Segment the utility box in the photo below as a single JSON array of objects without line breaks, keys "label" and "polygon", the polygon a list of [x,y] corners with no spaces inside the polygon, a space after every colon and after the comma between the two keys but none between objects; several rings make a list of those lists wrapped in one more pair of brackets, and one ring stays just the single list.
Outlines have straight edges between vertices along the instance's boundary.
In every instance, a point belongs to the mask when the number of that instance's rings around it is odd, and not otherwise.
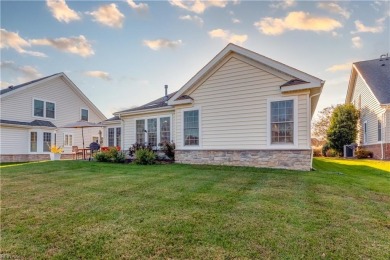
[{"label": "utility box", "polygon": [[344,158],[351,158],[355,157],[355,152],[356,144],[351,144],[349,145],[344,145]]}]

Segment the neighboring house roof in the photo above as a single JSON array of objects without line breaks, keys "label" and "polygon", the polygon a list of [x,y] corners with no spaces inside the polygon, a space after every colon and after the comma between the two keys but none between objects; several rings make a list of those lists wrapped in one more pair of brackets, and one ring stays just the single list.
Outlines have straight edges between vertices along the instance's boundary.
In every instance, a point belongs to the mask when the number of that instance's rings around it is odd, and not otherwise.
[{"label": "neighboring house roof", "polygon": [[58,73],[48,76],[44,77],[31,81],[18,85],[4,89],[1,90],[0,95],[1,98],[5,98],[12,95],[15,95],[21,91],[23,91],[29,88],[34,87],[41,83],[48,81],[55,78],[62,78],[72,90],[76,92],[76,93],[90,108],[94,110],[94,111],[98,116],[101,120],[105,120],[106,118],[102,112],[93,104],[77,86],[67,77],[65,73],[61,72],[62,73]]},{"label": "neighboring house roof", "polygon": [[282,92],[307,89],[317,88],[321,89],[324,84],[324,81],[318,78],[279,62],[231,43],[230,43],[207,64],[193,77],[169,100],[168,105],[173,105],[183,103],[184,100],[178,99],[182,96],[185,95],[187,90],[189,90],[199,82],[225,58],[232,53],[236,53],[268,67],[281,73],[293,78],[295,81],[286,80],[286,83],[281,86]]},{"label": "neighboring house roof", "polygon": [[390,60],[389,56],[384,58],[357,62],[353,64],[357,71],[365,81],[380,104],[390,104]]},{"label": "neighboring house roof", "polygon": [[168,106],[167,102],[171,97],[177,93],[175,92],[173,92],[167,95],[167,97],[165,96],[159,98],[155,100],[138,107],[133,108],[117,112],[114,114],[118,114],[130,112],[153,109],[166,107]]},{"label": "neighboring house roof", "polygon": [[106,120],[105,121],[105,122],[110,121],[115,121],[120,120],[119,116],[115,116],[110,118]]},{"label": "neighboring house roof", "polygon": [[9,92],[16,90],[29,85],[35,83],[39,82],[43,80],[51,77],[57,75],[61,74],[60,73],[56,73],[49,76],[44,77],[37,79],[24,83],[17,85],[12,85],[6,88],[0,90],[0,95],[2,95]]},{"label": "neighboring house roof", "polygon": [[49,127],[56,128],[56,127],[52,122],[43,120],[35,120],[31,122],[23,122],[19,121],[7,120],[0,119],[0,124],[18,125],[23,126],[34,126]]}]

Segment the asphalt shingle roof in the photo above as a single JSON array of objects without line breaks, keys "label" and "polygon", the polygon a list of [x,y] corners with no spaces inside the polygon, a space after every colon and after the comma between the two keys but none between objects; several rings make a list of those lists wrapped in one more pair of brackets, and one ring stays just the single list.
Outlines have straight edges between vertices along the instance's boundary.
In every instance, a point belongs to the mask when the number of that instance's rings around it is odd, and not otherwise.
[{"label": "asphalt shingle roof", "polygon": [[390,56],[386,58],[363,61],[354,63],[354,64],[359,72],[371,89],[371,90],[377,99],[381,104],[390,104]]},{"label": "asphalt shingle roof", "polygon": [[31,122],[23,122],[19,121],[7,120],[0,119],[0,123],[9,124],[17,125],[32,126],[38,126],[51,127],[56,128],[56,127],[52,122],[43,120],[35,120]]},{"label": "asphalt shingle roof", "polygon": [[167,101],[177,92],[173,92],[173,93],[168,94],[168,98],[166,100],[164,96],[148,103],[141,106],[125,110],[118,112],[121,113],[126,112],[130,112],[144,110],[158,108],[168,106],[166,101]]},{"label": "asphalt shingle roof", "polygon": [[2,95],[4,94],[15,90],[21,88],[30,84],[38,82],[47,78],[51,77],[55,75],[59,74],[61,73],[57,73],[49,76],[44,77],[34,80],[28,82],[13,86],[10,86],[6,88],[0,90],[0,95]]}]

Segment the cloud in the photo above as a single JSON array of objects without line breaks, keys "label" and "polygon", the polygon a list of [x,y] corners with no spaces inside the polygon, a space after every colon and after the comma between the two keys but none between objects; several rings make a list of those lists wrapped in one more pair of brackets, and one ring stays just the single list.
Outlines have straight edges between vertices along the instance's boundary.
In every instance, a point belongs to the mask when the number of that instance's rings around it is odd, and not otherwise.
[{"label": "cloud", "polygon": [[242,23],[241,22],[240,20],[236,18],[232,18],[232,22],[236,24],[238,23]]},{"label": "cloud", "polygon": [[46,3],[50,10],[53,15],[58,21],[68,23],[72,21],[78,20],[82,19],[81,18],[78,13],[73,10],[69,8],[65,1],[66,0],[46,0]]},{"label": "cloud", "polygon": [[50,46],[54,48],[64,52],[71,53],[84,57],[86,57],[94,55],[94,50],[93,50],[90,42],[82,35],[81,35],[77,37],[63,38],[65,37],[60,38],[52,39],[47,38],[30,40],[30,43],[34,45]]},{"label": "cloud", "polygon": [[317,6],[322,9],[324,9],[330,12],[342,15],[343,16],[348,19],[350,16],[350,12],[349,12],[336,3],[328,2],[321,2],[320,4],[319,2]]},{"label": "cloud", "polygon": [[228,1],[222,0],[214,0],[206,1],[196,0],[192,1],[178,0],[169,0],[169,3],[173,6],[175,6],[198,14],[202,14],[207,8],[212,7],[216,7],[223,8],[227,5]]},{"label": "cloud", "polygon": [[381,19],[376,20],[376,26],[371,26],[373,27],[368,26],[365,26],[361,21],[357,20],[355,22],[356,31],[352,31],[351,33],[353,34],[358,33],[363,33],[367,32],[372,33],[378,33],[382,32],[384,28],[383,24],[385,20],[385,18],[381,18]]},{"label": "cloud", "polygon": [[31,66],[20,66],[16,65],[13,61],[5,61],[0,63],[0,68],[6,70],[8,70],[14,72],[19,76],[16,78],[18,83],[22,83],[37,79],[38,78],[42,77],[42,74],[35,68]]},{"label": "cloud", "polygon": [[285,1],[275,0],[277,1],[274,1],[268,6],[275,9],[283,8],[281,9],[286,9],[295,5],[295,0],[283,0]]},{"label": "cloud", "polygon": [[181,20],[185,20],[192,21],[200,26],[203,26],[204,22],[202,18],[198,16],[194,15],[193,16],[189,15],[184,15],[186,16],[180,16],[179,19]]},{"label": "cloud", "polygon": [[149,9],[149,8],[148,4],[144,3],[141,3],[137,4],[133,1],[131,0],[127,0],[127,2],[131,8],[135,10],[137,13],[142,14],[147,13]]},{"label": "cloud", "polygon": [[299,12],[291,12],[284,18],[276,18],[268,17],[264,18],[259,21],[254,23],[258,30],[264,34],[269,35],[279,35],[283,33],[288,30],[316,31],[316,32],[323,31],[328,32],[340,27],[342,27],[342,24],[336,20],[326,17],[317,17],[301,11]]},{"label": "cloud", "polygon": [[163,48],[167,48],[174,49],[178,47],[182,44],[182,40],[173,41],[165,39],[157,39],[155,40],[145,40],[144,39],[143,44],[151,49],[156,51],[161,49]]},{"label": "cloud", "polygon": [[26,40],[19,36],[19,34],[14,32],[8,32],[8,31],[4,29],[0,29],[0,49],[5,48],[9,48],[13,49],[19,53],[22,54],[26,54],[37,57],[47,57],[44,53],[25,50],[25,47],[31,47],[31,44]]},{"label": "cloud", "polygon": [[8,87],[12,85],[11,83],[4,81],[0,81],[0,88],[3,89]]},{"label": "cloud", "polygon": [[109,4],[101,6],[95,11],[86,13],[94,17],[95,21],[107,26],[117,28],[122,28],[125,16],[122,14],[114,3]]},{"label": "cloud", "polygon": [[363,47],[363,45],[360,37],[358,36],[354,37],[350,40],[352,40],[352,44],[353,48],[355,48],[359,49]]},{"label": "cloud", "polygon": [[98,78],[109,81],[110,80],[112,79],[109,74],[109,73],[102,71],[87,71],[83,73],[86,75],[86,76]]},{"label": "cloud", "polygon": [[337,64],[330,67],[325,70],[327,71],[334,72],[338,71],[342,71],[349,70],[352,68],[352,62],[347,62],[343,64]]},{"label": "cloud", "polygon": [[231,33],[229,30],[217,29],[213,30],[208,32],[208,33],[211,38],[221,38],[222,40],[236,44],[243,44],[248,38],[248,36],[244,34],[245,35],[240,35]]}]

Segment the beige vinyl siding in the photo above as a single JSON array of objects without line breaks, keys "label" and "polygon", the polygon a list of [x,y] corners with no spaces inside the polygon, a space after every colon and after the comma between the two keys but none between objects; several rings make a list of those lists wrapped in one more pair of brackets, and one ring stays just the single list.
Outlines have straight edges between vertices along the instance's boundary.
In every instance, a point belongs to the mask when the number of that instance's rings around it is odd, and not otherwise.
[{"label": "beige vinyl siding", "polygon": [[[81,108],[85,108],[89,110],[89,122],[100,122],[106,118],[100,118],[88,104],[82,99],[79,96],[62,78],[57,77],[50,80],[42,82],[35,86],[21,90],[14,94],[1,98],[1,119],[26,122],[30,122],[34,120],[43,120],[52,122],[55,126],[59,127],[69,123],[77,121],[81,119]],[[33,99],[38,99],[55,103],[55,119],[33,116]],[[82,147],[81,129],[67,129],[59,128],[57,131],[57,145],[63,146],[63,133],[68,133],[73,134],[73,144]],[[99,129],[103,131],[103,128],[84,128],[84,134],[85,146],[89,146],[92,141],[92,136],[98,136]],[[64,153],[71,153],[71,147],[65,147]]]},{"label": "beige vinyl siding", "polygon": [[[265,70],[251,64],[251,61],[245,62],[245,59],[232,56],[225,63],[189,94],[194,100],[193,107],[201,110],[200,126],[201,130],[200,149],[261,149],[267,147],[267,98],[281,96],[280,86],[286,82],[286,75],[282,78],[276,75],[281,73],[272,74]],[[307,109],[308,102],[306,94],[293,94],[298,97],[298,130],[300,131],[298,135],[298,148],[308,148]],[[176,141],[178,149],[183,148],[182,123],[183,109],[189,106],[176,106]]]},{"label": "beige vinyl siding", "polygon": [[175,120],[174,111],[166,111],[164,112],[146,113],[144,114],[128,116],[122,116],[123,122],[124,127],[125,131],[122,131],[123,145],[123,149],[127,149],[131,147],[135,142],[136,144],[136,131],[135,133],[136,128],[135,124],[136,120],[140,119],[157,118],[155,117],[171,116],[172,121],[171,124],[171,135],[174,142],[175,140]]},{"label": "beige vinyl siding", "polygon": [[27,154],[29,151],[29,139],[28,135],[29,135],[28,129],[2,126],[0,128],[0,153],[3,154]]},{"label": "beige vinyl siding", "polygon": [[[357,75],[354,91],[352,95],[352,102],[358,109],[359,96],[361,96],[360,120],[362,125],[361,125],[360,129],[363,129],[363,125],[366,120],[367,122],[367,141],[365,144],[378,144],[378,119],[381,119],[385,109],[381,107],[379,103],[371,91],[362,78],[358,73]],[[363,134],[362,131],[359,135],[357,142],[363,144]]]},{"label": "beige vinyl siding", "polygon": [[385,135],[383,139],[385,141],[383,142],[390,143],[390,108],[388,109],[387,110],[385,114],[385,120],[386,124],[384,125],[385,129],[385,131],[384,129]]}]

